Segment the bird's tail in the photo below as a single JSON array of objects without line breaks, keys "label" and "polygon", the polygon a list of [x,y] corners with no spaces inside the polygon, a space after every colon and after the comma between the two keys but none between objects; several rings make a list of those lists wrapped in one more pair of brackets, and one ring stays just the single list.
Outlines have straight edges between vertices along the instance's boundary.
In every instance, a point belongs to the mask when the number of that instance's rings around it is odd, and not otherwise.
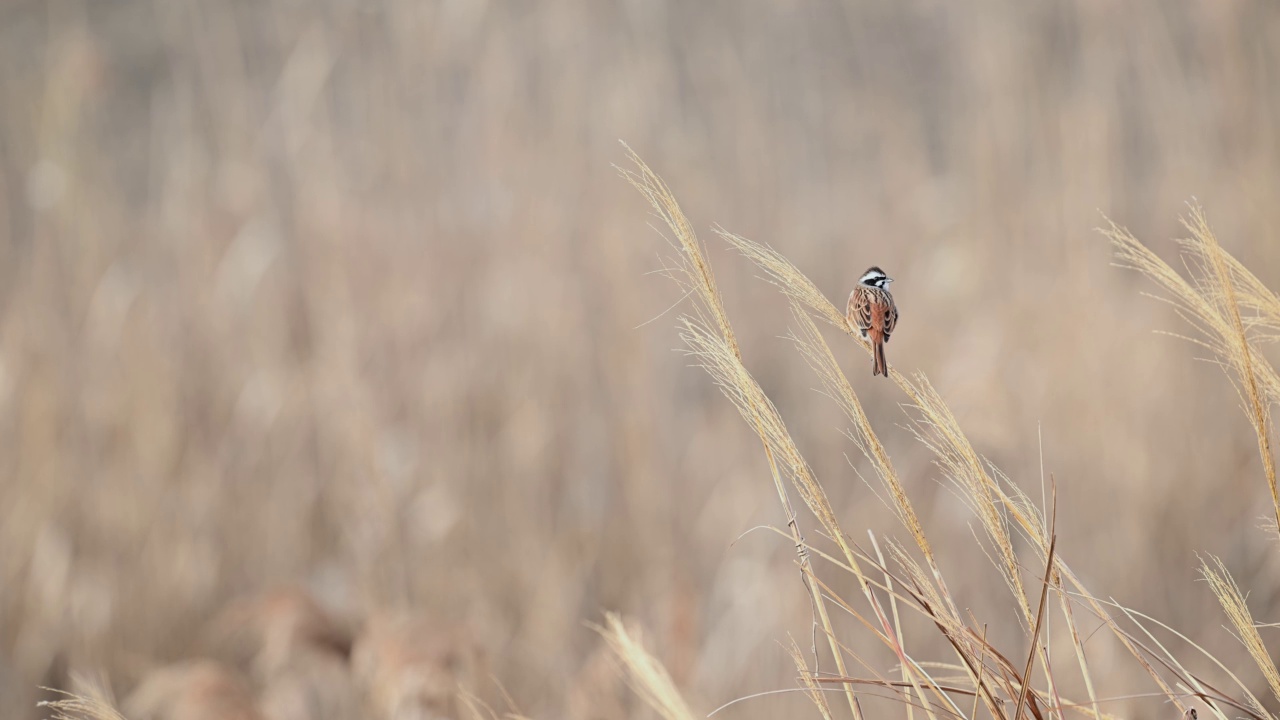
[{"label": "bird's tail", "polygon": [[873,376],[878,375],[883,375],[888,378],[887,362],[885,355],[883,342],[874,342],[874,355]]}]

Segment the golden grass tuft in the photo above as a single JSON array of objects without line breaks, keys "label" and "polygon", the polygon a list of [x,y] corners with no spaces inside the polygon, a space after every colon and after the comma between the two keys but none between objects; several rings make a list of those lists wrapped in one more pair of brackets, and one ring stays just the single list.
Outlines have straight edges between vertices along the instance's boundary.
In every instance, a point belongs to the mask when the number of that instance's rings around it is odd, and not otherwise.
[{"label": "golden grass tuft", "polygon": [[[1167,299],[1200,336],[1193,341],[1215,353],[1221,365],[1232,370],[1248,417],[1254,428],[1276,519],[1280,524],[1280,489],[1271,444],[1270,407],[1280,400],[1280,375],[1262,355],[1249,336],[1248,325],[1274,330],[1280,314],[1280,300],[1222,248],[1209,226],[1202,208],[1192,204],[1190,215],[1181,222],[1193,237],[1180,241],[1191,279],[1186,279],[1171,266],[1145,247],[1127,231],[1113,223],[1103,231],[1116,246],[1119,265],[1138,270],[1157,283],[1171,296]],[[1256,313],[1253,323],[1246,324],[1241,311],[1242,299],[1245,306]],[[1237,283],[1244,289],[1237,293]]]},{"label": "golden grass tuft", "polygon": [[1211,556],[1212,563],[1203,560],[1201,572],[1214,594],[1219,600],[1238,637],[1263,674],[1274,696],[1280,701],[1280,674],[1264,644],[1245,601],[1244,595],[1220,559]]},{"label": "golden grass tuft", "polygon": [[[676,264],[667,273],[685,293],[695,298],[693,314],[680,317],[681,336],[693,356],[709,372],[746,420],[753,426],[763,445],[775,487],[786,514],[788,528],[798,553],[803,578],[840,674],[846,674],[845,664],[836,642],[824,599],[813,582],[808,547],[797,522],[797,516],[779,470],[780,463],[807,505],[822,522],[829,536],[837,540],[846,559],[867,591],[856,558],[835,521],[835,515],[775,408],[743,364],[741,352],[721,300],[718,288],[700,243],[674,197],[663,181],[628,147],[629,156],[637,169],[633,171],[620,168],[620,172],[649,202],[677,239],[672,243],[678,248]],[[861,719],[862,715],[851,687],[846,686],[847,701],[855,718]]]},{"label": "golden grass tuft", "polygon": [[[986,542],[978,542],[1015,602],[1015,614],[997,621],[1020,629],[1027,646],[1016,653],[994,646],[987,629],[950,590],[926,528],[875,427],[813,317],[824,319],[870,352],[839,311],[796,266],[776,250],[716,227],[716,234],[759,267],[790,302],[795,326],[788,337],[851,425],[845,432],[875,472],[872,486],[910,536],[914,550],[889,540],[888,563],[874,535],[870,554],[849,538],[810,466],[796,448],[780,413],[747,369],[703,249],[667,185],[628,148],[635,170],[620,171],[649,201],[673,237],[678,259],[664,269],[686,296],[694,298],[693,310],[678,320],[681,338],[696,364],[705,369],[760,437],[783,509],[816,617],[837,667],[836,675],[819,671],[816,646],[812,667],[794,641],[788,650],[800,674],[797,690],[810,696],[822,718],[833,717],[822,688],[840,687],[854,717],[861,717],[865,698],[887,698],[902,705],[909,719],[920,710],[930,719],[978,716],[980,707],[997,720],[1061,718],[1069,711],[1091,718],[1107,718],[1102,705],[1128,695],[1109,698],[1099,695],[1078,616],[1091,617],[1150,678],[1160,696],[1185,713],[1189,697],[1201,700],[1216,717],[1233,710],[1259,719],[1271,717],[1245,684],[1222,662],[1180,632],[1144,614],[1090,593],[1057,550],[1056,525],[1057,485],[1050,477],[1049,507],[1039,507],[1021,487],[983,457],[968,438],[953,412],[924,374],[889,374],[904,396],[911,430],[981,524]],[[1253,346],[1248,334],[1280,329],[1280,301],[1219,246],[1197,208],[1187,224],[1194,238],[1185,245],[1209,272],[1189,283],[1127,233],[1111,226],[1120,263],[1142,270],[1174,294],[1179,311],[1207,334],[1206,342],[1237,373],[1248,413],[1256,431],[1274,499],[1275,479],[1270,457],[1268,407],[1279,396],[1280,380]],[[1279,699],[1280,679],[1259,637],[1239,591],[1221,563],[1202,571]],[[611,615],[609,640],[621,657],[638,654],[646,699],[666,717],[675,717],[677,692],[655,661],[620,640],[628,637]],[[897,657],[897,680],[873,666],[845,631],[838,634],[827,605],[852,617],[864,633]],[[955,655],[951,662],[915,658],[902,612],[925,619]],[[1169,650],[1157,631],[1186,642],[1238,688],[1230,693]],[[805,540],[787,488],[797,492],[834,552]],[[841,596],[813,561],[852,575],[863,595],[860,601]],[[1054,665],[1048,639],[1056,627],[1066,632],[1074,665]],[[1084,703],[1064,697],[1063,687],[1083,688]],[[1019,547],[1035,553],[1038,568],[1029,568]],[[860,664],[871,676],[851,676],[844,668]],[[1241,306],[1255,314],[1246,322]]]},{"label": "golden grass tuft", "polygon": [[645,647],[642,639],[637,632],[629,630],[618,615],[610,613],[606,617],[606,626],[597,629],[627,670],[630,684],[637,694],[665,720],[691,720],[695,717],[676,688],[664,666]]},{"label": "golden grass tuft", "polygon": [[80,681],[76,692],[57,691],[64,697],[57,700],[40,702],[38,707],[50,711],[52,720],[127,720],[116,708],[114,700],[104,686],[99,683]]}]

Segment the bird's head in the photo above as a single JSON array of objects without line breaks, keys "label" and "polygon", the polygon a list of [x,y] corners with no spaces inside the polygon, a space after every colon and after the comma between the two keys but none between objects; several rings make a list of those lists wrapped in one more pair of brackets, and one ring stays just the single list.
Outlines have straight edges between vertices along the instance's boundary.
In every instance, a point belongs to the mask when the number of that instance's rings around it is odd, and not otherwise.
[{"label": "bird's head", "polygon": [[884,288],[894,280],[888,277],[885,272],[878,267],[874,266],[865,271],[860,280],[861,284],[879,288]]}]

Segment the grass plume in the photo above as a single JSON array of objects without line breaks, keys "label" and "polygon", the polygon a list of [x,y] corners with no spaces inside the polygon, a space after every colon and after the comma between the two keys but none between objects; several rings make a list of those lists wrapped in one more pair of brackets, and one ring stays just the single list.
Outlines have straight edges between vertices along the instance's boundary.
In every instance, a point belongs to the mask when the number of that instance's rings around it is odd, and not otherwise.
[{"label": "grass plume", "polygon": [[[781,463],[802,498],[824,524],[832,538],[843,539],[829,504],[782,422],[778,412],[743,364],[741,352],[721,300],[719,291],[700,242],[669,188],[634,152],[626,148],[635,170],[618,168],[624,178],[644,196],[674,236],[672,243],[677,250],[675,263],[667,275],[687,294],[694,298],[692,315],[681,316],[682,337],[696,361],[706,369],[755,430],[763,445],[774,485],[787,518],[787,525],[798,553],[801,569],[818,620],[826,637],[839,673],[847,674],[826,608],[826,601],[811,581],[812,571],[806,542],[799,528],[797,516],[779,469]],[[846,686],[847,701],[854,717],[861,720],[862,715],[851,686]],[[841,545],[850,567],[858,568],[857,560],[847,545]],[[859,570],[859,581],[865,583]]]},{"label": "grass plume", "polygon": [[[870,351],[844,316],[797,267],[776,250],[716,227],[716,234],[761,269],[792,305],[793,326],[790,341],[851,425],[845,433],[872,467],[881,496],[908,533],[914,552],[890,540],[888,560],[872,535],[873,555],[849,540],[814,474],[796,447],[779,412],[747,370],[701,246],[668,188],[633,152],[630,156],[638,170],[622,172],[649,200],[674,236],[680,259],[667,270],[680,288],[695,299],[695,309],[678,321],[682,339],[697,364],[705,369],[760,437],[798,550],[806,583],[840,671],[835,677],[809,668],[793,643],[792,658],[801,673],[800,689],[809,694],[824,719],[833,716],[818,688],[835,683],[843,688],[853,716],[861,717],[861,703],[850,688],[863,687],[862,697],[878,689],[903,706],[909,719],[919,709],[932,720],[944,717],[976,717],[979,707],[998,720],[1061,718],[1068,710],[1092,718],[1106,718],[1087,655],[1077,613],[1093,616],[1148,675],[1161,695],[1183,712],[1188,696],[1202,699],[1214,714],[1231,707],[1257,718],[1269,717],[1241,682],[1238,696],[1223,691],[1170,652],[1152,631],[1150,617],[1091,594],[1057,551],[1056,511],[1037,506],[1020,486],[982,457],[927,376],[891,370],[890,376],[905,395],[911,430],[979,522],[991,551],[987,554],[1018,608],[1011,619],[1026,636],[1025,662],[1015,663],[989,640],[988,624],[962,613],[921,519],[874,425],[814,319],[821,318]],[[1113,228],[1121,262],[1138,267],[1175,293],[1182,313],[1206,331],[1227,365],[1236,369],[1264,457],[1269,457],[1267,408],[1280,384],[1249,342],[1249,327],[1270,327],[1275,319],[1262,312],[1275,298],[1217,245],[1198,211],[1188,223],[1197,257],[1213,271],[1208,282],[1188,283],[1128,234]],[[898,659],[897,680],[871,668],[862,655],[837,637],[825,607],[827,602],[851,615]],[[955,654],[955,662],[925,662],[913,656],[902,618],[903,610],[925,617]],[[1077,676],[1068,683],[1085,688],[1084,704],[1063,698],[1064,668],[1054,667],[1047,640],[1055,624],[1066,630]],[[1218,572],[1206,567],[1205,574],[1240,632],[1253,626],[1238,590],[1221,567]],[[784,475],[838,551],[831,555],[803,538],[783,480]],[[809,558],[820,558],[857,578],[864,604],[837,595]],[[1043,571],[1031,576],[1017,547],[1027,545],[1039,558]],[[1238,282],[1245,305],[1261,318],[1246,324],[1234,287]],[[843,668],[853,663],[872,669],[873,677],[851,676]],[[1245,641],[1255,659],[1266,657],[1265,647]],[[1057,620],[1048,613],[1050,596],[1057,596]],[[1225,664],[1193,644],[1216,668]],[[1186,639],[1173,629],[1155,622],[1158,630]],[[942,667],[959,674],[954,678],[937,674]],[[1038,601],[1033,604],[1027,582],[1032,581]],[[963,710],[958,698],[970,698],[971,708]],[[1268,463],[1268,478],[1274,490],[1273,471]],[[1263,667],[1269,683],[1276,673]],[[1051,482],[1056,509],[1057,484]]]},{"label": "grass plume", "polygon": [[39,707],[50,711],[52,720],[127,720],[116,708],[115,703],[110,694],[102,683],[86,681],[82,679],[76,682],[77,688],[75,692],[57,691],[63,696],[59,699],[39,703]]},{"label": "grass plume", "polygon": [[693,720],[695,716],[684,701],[663,664],[646,649],[642,639],[636,632],[629,630],[617,614],[606,614],[605,627],[597,628],[615,654],[628,671],[629,683],[638,695],[664,720]]},{"label": "grass plume", "polygon": [[[1265,478],[1272,499],[1274,517],[1280,525],[1280,490],[1271,443],[1272,426],[1269,409],[1280,399],[1280,375],[1262,355],[1251,338],[1241,310],[1241,297],[1245,298],[1245,307],[1254,310],[1257,325],[1275,329],[1275,318],[1280,318],[1280,300],[1222,248],[1209,226],[1202,208],[1192,204],[1189,216],[1181,221],[1192,237],[1180,241],[1190,278],[1186,278],[1124,229],[1112,223],[1102,232],[1112,240],[1117,252],[1117,265],[1140,271],[1163,289],[1179,315],[1191,325],[1199,337],[1191,339],[1215,354],[1221,366],[1231,371],[1247,415],[1254,429]],[[1237,293],[1238,282],[1244,291]]]},{"label": "grass plume", "polygon": [[[1212,563],[1203,560],[1201,570],[1202,575],[1219,601],[1236,631],[1237,636],[1261,671],[1274,696],[1280,701],[1280,673],[1263,642],[1256,625],[1245,601],[1244,595],[1220,559],[1211,556]],[[1256,708],[1261,710],[1261,704]]]}]

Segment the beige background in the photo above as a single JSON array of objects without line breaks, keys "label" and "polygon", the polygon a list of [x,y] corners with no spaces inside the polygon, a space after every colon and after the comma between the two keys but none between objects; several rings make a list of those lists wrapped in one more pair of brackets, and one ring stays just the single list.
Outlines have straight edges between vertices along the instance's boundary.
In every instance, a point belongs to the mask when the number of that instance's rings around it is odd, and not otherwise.
[{"label": "beige background", "polygon": [[[288,581],[306,583],[341,614],[405,602],[467,626],[519,710],[539,718],[644,714],[604,661],[590,623],[614,609],[636,618],[695,706],[705,712],[738,695],[795,685],[785,637],[808,635],[809,609],[785,540],[749,528],[781,521],[758,443],[701,371],[686,366],[667,310],[679,293],[657,274],[665,248],[642,199],[615,174],[623,138],[667,180],[707,243],[750,367],[776,402],[851,531],[900,532],[855,473],[864,468],[833,405],[786,342],[786,302],[709,232],[713,222],[784,252],[840,305],[865,266],[879,263],[893,276],[902,319],[887,354],[894,367],[928,374],[986,458],[1038,495],[1041,463],[1059,480],[1059,549],[1095,592],[1144,609],[1224,654],[1237,652],[1212,595],[1196,576],[1196,551],[1219,554],[1247,590],[1257,619],[1277,619],[1276,553],[1258,526],[1269,507],[1253,437],[1228,380],[1195,345],[1153,332],[1186,329],[1138,275],[1113,268],[1107,242],[1093,229],[1111,217],[1171,259],[1188,199],[1198,198],[1223,244],[1273,288],[1280,287],[1280,11],[1272,2],[695,2],[54,2],[13,2],[0,9],[0,693],[5,717],[35,717],[36,685],[64,683],[68,670],[101,671],[121,693],[149,666],[191,654],[198,627],[229,599]],[[1026,652],[1005,593],[926,451],[903,429],[902,397],[849,341],[830,334],[942,552],[952,589],[1014,656]],[[1105,696],[1151,691],[1141,672],[1101,640],[1089,647]],[[736,706],[725,719],[812,713],[804,697],[781,695]],[[1153,700],[1114,706],[1142,717],[1172,717]],[[501,692],[487,676],[474,689],[492,702]]]}]

